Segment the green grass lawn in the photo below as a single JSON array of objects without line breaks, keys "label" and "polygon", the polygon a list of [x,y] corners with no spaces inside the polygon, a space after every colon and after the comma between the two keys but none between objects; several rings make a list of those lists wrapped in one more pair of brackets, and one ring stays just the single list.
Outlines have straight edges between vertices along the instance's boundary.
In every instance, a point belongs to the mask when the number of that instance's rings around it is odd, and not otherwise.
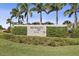
[{"label": "green grass lawn", "polygon": [[26,56],[29,55],[30,57],[30,55],[34,56],[41,55],[39,56],[44,55],[42,56],[48,55],[52,56],[56,55],[60,56],[58,55],[63,55],[61,56],[66,55],[66,56],[69,55],[79,55],[79,45],[72,46],[68,46],[54,47],[45,46],[35,45],[27,45],[25,44],[12,42],[4,39],[0,39],[0,55],[3,56],[1,55],[5,55],[9,56],[7,55],[11,56],[12,54],[12,56],[16,55],[14,56],[18,55],[16,56],[22,55]]}]

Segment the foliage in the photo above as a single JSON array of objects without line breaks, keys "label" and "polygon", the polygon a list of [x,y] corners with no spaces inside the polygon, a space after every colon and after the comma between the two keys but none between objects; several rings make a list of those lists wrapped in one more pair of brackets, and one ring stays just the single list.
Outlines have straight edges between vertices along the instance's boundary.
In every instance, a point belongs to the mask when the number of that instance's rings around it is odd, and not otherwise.
[{"label": "foliage", "polygon": [[11,33],[11,27],[7,27],[9,28],[4,31],[6,33]]},{"label": "foliage", "polygon": [[[73,38],[75,38],[79,37],[79,28],[75,29],[72,29],[72,33],[68,33],[67,29],[68,31],[67,27],[47,27],[47,30],[46,31],[47,37],[69,37],[69,36]],[[27,27],[22,27],[20,26],[16,27],[15,25],[15,27],[11,29],[11,33],[15,34],[16,35],[26,35],[27,37]],[[7,33],[9,33],[10,32],[8,28]]]},{"label": "foliage", "polygon": [[[18,24],[20,24],[20,22],[23,22],[23,15],[21,14],[19,9],[17,8],[13,8],[10,13],[11,15],[11,19],[15,17],[16,18],[18,18]],[[21,21],[21,19],[22,19],[22,20]]]},{"label": "foliage", "polygon": [[[56,47],[52,48],[54,47],[45,46],[37,45],[31,45],[33,44],[30,45],[18,43],[9,41],[10,40],[2,39],[0,37],[0,56],[18,56],[16,55],[21,56],[62,56],[60,55],[65,56],[79,56],[79,45],[68,46]],[[75,39],[74,38],[74,40],[75,40]]]},{"label": "foliage", "polygon": [[47,36],[50,37],[67,37],[67,28],[65,27],[47,27]]},{"label": "foliage", "polygon": [[20,3],[18,4],[17,5],[19,9],[21,14],[25,14],[23,15],[25,19],[27,17],[26,21],[28,25],[28,15],[32,16],[32,12],[30,10],[30,3]]},{"label": "foliage", "polygon": [[68,20],[67,20],[62,23],[64,24],[68,24],[66,25],[71,24],[72,24],[72,22]]},{"label": "foliage", "polygon": [[23,27],[19,26],[18,27],[16,26],[12,28],[11,32],[16,35],[27,35],[27,27]]},{"label": "foliage", "polygon": [[31,24],[36,25],[41,24],[38,22],[34,22]]},{"label": "foliage", "polygon": [[46,3],[45,6],[48,11],[48,14],[54,11],[56,11],[56,24],[58,24],[58,11],[62,9],[66,4],[64,3],[49,3],[51,4]]},{"label": "foliage", "polygon": [[70,3],[68,4],[72,7],[64,12],[65,17],[67,15],[69,15],[70,18],[74,13],[75,18],[74,25],[76,29],[77,27],[77,23],[78,19],[77,16],[77,12],[79,12],[78,7],[79,9],[79,4],[75,3]]},{"label": "foliage", "polygon": [[41,3],[33,3],[34,6],[36,6],[30,9],[31,11],[35,11],[40,14],[40,24],[42,24],[42,16],[43,12],[47,13],[45,8],[45,4]]},{"label": "foliage", "polygon": [[46,22],[44,23],[43,24],[53,25],[55,23],[49,22]]},{"label": "foliage", "polygon": [[0,29],[3,29],[2,25],[0,25]]},{"label": "foliage", "polygon": [[79,38],[79,27],[75,28],[77,29],[73,29],[72,36],[72,38]]},{"label": "foliage", "polygon": [[1,33],[0,36],[0,38],[5,39],[9,39],[9,40],[15,37],[14,36],[14,35],[10,33]]},{"label": "foliage", "polygon": [[2,39],[6,39],[12,41],[19,43],[31,44],[36,45],[50,46],[54,46],[53,47],[57,46],[61,46],[74,45],[79,45],[79,38],[74,38],[76,39],[72,38],[66,38],[52,37],[39,37],[29,36],[29,37],[25,35],[17,35],[9,34],[5,33],[7,34],[0,34],[0,36]]}]

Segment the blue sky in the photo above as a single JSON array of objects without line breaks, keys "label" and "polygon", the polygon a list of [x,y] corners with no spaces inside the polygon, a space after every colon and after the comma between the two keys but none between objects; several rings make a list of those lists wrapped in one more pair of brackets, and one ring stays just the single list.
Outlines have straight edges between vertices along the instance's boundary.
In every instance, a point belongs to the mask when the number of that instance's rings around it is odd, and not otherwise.
[{"label": "blue sky", "polygon": [[[6,28],[10,25],[8,24],[6,24],[6,19],[10,17],[11,16],[10,13],[11,9],[16,7],[17,4],[13,3],[0,3],[0,25],[1,25]],[[69,18],[67,15],[66,18],[63,14],[64,11],[72,7],[68,5],[66,6],[60,11],[59,12],[59,24],[62,24],[65,20],[69,20],[73,22],[74,22],[74,14],[73,16]],[[51,13],[47,15],[48,14],[43,13],[43,22],[50,21],[54,23],[55,23],[56,20],[54,19],[56,19],[55,16],[56,15],[55,12],[53,12]],[[34,12],[32,17],[29,17],[29,21],[30,23],[33,22],[38,22],[40,20],[39,16],[40,15],[36,13],[38,12]],[[16,21],[15,17],[13,20],[14,21]],[[78,14],[78,16],[79,16],[79,15]]]}]

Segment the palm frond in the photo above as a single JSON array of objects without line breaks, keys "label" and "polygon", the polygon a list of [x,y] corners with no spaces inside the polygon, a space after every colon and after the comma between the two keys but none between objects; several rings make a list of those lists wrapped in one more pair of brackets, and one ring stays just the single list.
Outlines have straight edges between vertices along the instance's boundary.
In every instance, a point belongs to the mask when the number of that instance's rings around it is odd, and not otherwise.
[{"label": "palm frond", "polygon": [[30,17],[32,17],[32,11],[29,11]]},{"label": "palm frond", "polygon": [[69,15],[69,17],[71,17],[73,13],[72,11]]},{"label": "palm frond", "polygon": [[29,10],[31,11],[36,11],[38,10],[34,7]]},{"label": "palm frond", "polygon": [[25,12],[24,17],[26,17],[28,12]]},{"label": "palm frond", "polygon": [[71,9],[69,9],[64,12],[64,16],[68,15],[72,13]]},{"label": "palm frond", "polygon": [[8,18],[6,23],[9,24],[7,23],[11,23],[12,19]]}]

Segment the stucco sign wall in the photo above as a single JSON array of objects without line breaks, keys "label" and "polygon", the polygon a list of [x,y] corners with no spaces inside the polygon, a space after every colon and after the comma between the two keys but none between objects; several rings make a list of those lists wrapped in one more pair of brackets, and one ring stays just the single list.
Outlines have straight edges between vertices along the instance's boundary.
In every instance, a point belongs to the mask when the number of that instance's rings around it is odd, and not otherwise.
[{"label": "stucco sign wall", "polygon": [[35,26],[27,26],[27,36],[46,36],[46,26],[37,26],[33,25]]}]

